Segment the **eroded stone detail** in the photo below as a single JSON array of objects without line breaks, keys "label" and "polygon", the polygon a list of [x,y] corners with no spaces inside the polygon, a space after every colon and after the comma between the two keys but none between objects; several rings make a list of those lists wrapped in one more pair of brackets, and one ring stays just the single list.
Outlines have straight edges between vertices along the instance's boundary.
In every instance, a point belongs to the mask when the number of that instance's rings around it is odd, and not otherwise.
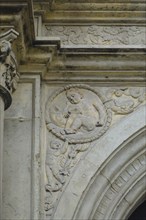
[{"label": "eroded stone detail", "polygon": [[[6,40],[3,40],[4,36],[2,35],[0,38],[0,94],[4,101],[5,105],[5,109],[7,109],[10,105],[12,100],[11,99],[11,93],[16,89],[18,80],[19,80],[19,74],[17,68],[17,62],[14,54],[12,50],[10,41]],[[10,36],[9,31],[8,33],[5,37],[5,38]]]},{"label": "eroded stone detail", "polygon": [[[89,149],[91,142],[97,139],[106,132],[112,122],[112,118],[115,115],[125,115],[134,111],[139,105],[145,101],[146,95],[145,89],[136,87],[126,88],[109,88],[97,89],[93,89],[89,86],[81,84],[73,84],[65,87],[57,91],[53,96],[48,99],[46,106],[46,123],[49,133],[48,140],[49,138],[46,154],[46,160],[45,164],[46,170],[46,176],[47,182],[45,186],[46,195],[45,208],[47,218],[51,218],[58,199],[68,178],[80,159],[83,153]],[[115,192],[111,191],[111,195]]]},{"label": "eroded stone detail", "polygon": [[67,141],[63,142],[59,140],[55,139],[53,139],[50,143],[47,149],[46,157],[46,161],[45,166],[46,164],[46,169],[47,183],[45,187],[46,192],[45,205],[46,216],[51,216],[56,203],[60,192],[61,192],[63,187],[66,182],[67,178],[70,174],[72,170],[75,165],[79,160],[80,156],[79,154],[85,151],[89,148],[89,144],[78,144],[72,145],[67,142]]},{"label": "eroded stone detail", "polygon": [[120,174],[111,185],[107,190],[99,205],[97,210],[96,211],[94,218],[97,219],[105,219],[105,214],[110,206],[112,201],[116,198],[125,186],[126,185],[131,181],[131,179],[135,177],[139,171],[145,168],[146,162],[146,155],[144,154],[143,154],[138,158],[137,158],[124,169]]},{"label": "eroded stone detail", "polygon": [[117,88],[119,89],[114,89],[111,94],[111,99],[112,99],[111,103],[111,107],[112,111],[116,114],[122,114],[120,115],[128,114],[132,112],[142,103],[146,100],[146,93],[145,88]]},{"label": "eroded stone detail", "polygon": [[93,89],[88,86],[84,85],[71,85],[66,87],[65,87],[57,92],[50,100],[49,98],[46,108],[46,113],[47,119],[46,117],[47,126],[48,130],[52,132],[55,136],[63,140],[67,140],[70,143],[83,143],[90,142],[100,137],[108,128],[110,124],[111,120],[111,116],[110,112],[104,105],[102,101],[101,102],[102,97],[99,97],[97,92]]},{"label": "eroded stone detail", "polygon": [[45,25],[44,28],[44,33],[43,33],[45,36],[60,37],[61,41],[63,45],[80,45],[78,44],[85,45],[136,45],[144,45],[146,44],[145,37],[145,31],[146,31],[145,27],[131,26],[116,26],[112,27],[104,26],[99,26],[95,25],[89,26],[81,26],[83,25],[77,26],[57,26]]},{"label": "eroded stone detail", "polygon": [[0,47],[0,58],[1,72],[0,70],[1,76],[1,85],[5,87],[11,92],[12,92],[16,89],[18,80],[19,80],[19,74],[17,70],[17,64],[15,56],[13,52],[12,51],[11,47],[11,43],[8,41],[5,40],[1,42]]}]

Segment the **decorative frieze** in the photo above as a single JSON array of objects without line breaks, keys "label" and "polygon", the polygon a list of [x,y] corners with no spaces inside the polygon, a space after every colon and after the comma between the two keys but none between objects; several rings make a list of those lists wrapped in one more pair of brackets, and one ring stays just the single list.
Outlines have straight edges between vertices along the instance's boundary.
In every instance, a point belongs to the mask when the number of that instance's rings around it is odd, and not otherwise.
[{"label": "decorative frieze", "polygon": [[146,29],[145,27],[141,26],[110,26],[90,25],[91,26],[83,25],[75,25],[77,26],[71,25],[48,25],[48,24],[43,26],[43,36],[54,37],[60,37],[62,45],[97,45],[107,46],[114,45],[146,45],[145,35]]}]

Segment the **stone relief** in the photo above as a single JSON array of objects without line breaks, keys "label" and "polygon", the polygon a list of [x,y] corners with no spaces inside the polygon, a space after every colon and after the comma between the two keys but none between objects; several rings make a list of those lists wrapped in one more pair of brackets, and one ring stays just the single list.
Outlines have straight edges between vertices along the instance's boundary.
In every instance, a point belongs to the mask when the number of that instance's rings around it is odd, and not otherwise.
[{"label": "stone relief", "polygon": [[73,169],[77,164],[84,152],[90,149],[91,142],[97,139],[107,131],[112,121],[112,117],[115,115],[125,115],[132,112],[142,103],[146,100],[146,93],[145,88],[132,87],[130,88],[106,88],[94,89],[89,86],[80,84],[73,85],[69,85],[60,89],[49,98],[46,105],[46,123],[48,131],[48,144],[46,152],[46,162],[45,160],[46,177],[47,181],[45,187],[46,196],[45,201],[45,208],[47,219],[50,219],[64,186]]},{"label": "stone relief", "polygon": [[[63,144],[60,142],[56,140],[54,140],[50,142],[50,148],[47,149],[46,160],[46,171],[48,182],[47,186],[46,184],[46,189],[49,191],[57,191],[61,188],[65,181],[65,176],[68,175],[68,171],[64,169],[66,167],[62,165],[64,164],[63,163],[61,160],[62,157],[62,160],[64,155],[67,150],[68,143],[66,142]],[[53,180],[55,181],[50,181],[49,178],[49,173],[51,173],[47,170],[50,169],[53,176]],[[59,158],[59,162],[58,160]]]},{"label": "stone relief", "polygon": [[116,26],[112,27],[104,26],[99,26],[95,25],[89,26],[66,26],[57,26],[45,25],[43,28],[43,35],[47,36],[56,37],[60,37],[61,41],[63,45],[80,45],[78,44],[85,45],[136,45],[145,45],[146,43],[145,38],[145,34],[146,30],[145,27],[131,26]]},{"label": "stone relief", "polygon": [[15,56],[11,48],[11,43],[9,41],[5,40],[3,40],[0,44],[0,75],[1,73],[0,77],[1,85],[7,89],[10,93],[14,91],[16,89],[17,83],[19,79],[19,74],[17,70],[17,64]]},{"label": "stone relief", "polygon": [[111,101],[110,106],[111,104],[111,110],[116,114],[122,114],[120,115],[128,114],[134,111],[135,108],[137,107],[146,100],[146,92],[145,88],[117,88],[119,89],[115,89],[110,93],[108,94],[111,94]]},{"label": "stone relief", "polygon": [[89,144],[78,144],[70,145],[67,141],[63,142],[59,140],[55,139],[50,141],[49,147],[47,148],[46,159],[45,168],[46,166],[46,171],[47,183],[45,187],[46,192],[45,205],[46,216],[48,217],[52,215],[57,199],[58,195],[59,197],[59,192],[61,192],[63,187],[66,182],[67,178],[70,174],[72,170],[72,169],[77,163],[79,159],[78,154],[85,151],[89,148]]},{"label": "stone relief", "polygon": [[0,95],[2,98],[4,102],[4,109],[6,110],[11,104],[12,100],[11,93],[16,89],[17,83],[19,79],[19,74],[17,70],[17,66],[18,67],[16,59],[11,47],[12,42],[16,39],[19,34],[15,31],[16,30],[11,29],[6,32],[2,33],[0,36]]},{"label": "stone relief", "polygon": [[84,143],[89,142],[98,138],[108,129],[110,120],[110,113],[108,109],[104,105],[101,100],[101,97],[99,97],[97,92],[93,89],[88,86],[84,85],[70,85],[60,90],[52,97],[48,101],[46,109],[46,118],[47,126],[48,130],[52,132],[54,135],[62,140],[66,140],[70,143]]}]

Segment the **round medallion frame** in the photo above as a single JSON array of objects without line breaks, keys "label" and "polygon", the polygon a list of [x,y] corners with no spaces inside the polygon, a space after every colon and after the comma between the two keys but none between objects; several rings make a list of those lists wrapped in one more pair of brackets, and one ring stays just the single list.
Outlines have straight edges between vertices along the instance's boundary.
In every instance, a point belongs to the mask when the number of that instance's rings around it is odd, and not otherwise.
[{"label": "round medallion frame", "polygon": [[[108,129],[111,123],[112,117],[112,113],[110,108],[104,104],[106,99],[99,93],[94,89],[87,85],[81,84],[70,84],[72,85],[68,85],[62,88],[57,90],[48,100],[46,104],[46,121],[47,129],[53,134],[60,139],[64,141],[68,141],[68,143],[73,144],[79,144],[91,142],[97,139],[103,135]],[[48,111],[52,103],[55,99],[58,96],[62,93],[73,88],[82,89],[87,90],[93,93],[98,97],[96,98],[100,100],[102,104],[106,114],[106,118],[105,122],[101,128],[100,131],[96,132],[94,131],[89,133],[94,135],[87,135],[83,137],[78,139],[76,134],[74,134],[75,138],[71,137],[74,135],[64,134],[63,135],[60,131],[60,129],[64,130],[51,122],[50,112]],[[96,130],[95,128],[94,130]]]}]

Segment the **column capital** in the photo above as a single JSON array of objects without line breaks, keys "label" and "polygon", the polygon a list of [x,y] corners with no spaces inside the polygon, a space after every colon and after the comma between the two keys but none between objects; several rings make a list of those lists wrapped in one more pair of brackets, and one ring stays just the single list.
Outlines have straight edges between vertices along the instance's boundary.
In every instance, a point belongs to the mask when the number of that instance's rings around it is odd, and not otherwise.
[{"label": "column capital", "polygon": [[17,38],[18,35],[19,34],[12,29],[1,35],[0,36],[0,95],[2,98],[4,102],[4,108],[6,109],[11,105],[12,99],[11,95],[14,90],[16,89],[19,78],[18,67],[16,58],[11,46],[12,41]]}]

